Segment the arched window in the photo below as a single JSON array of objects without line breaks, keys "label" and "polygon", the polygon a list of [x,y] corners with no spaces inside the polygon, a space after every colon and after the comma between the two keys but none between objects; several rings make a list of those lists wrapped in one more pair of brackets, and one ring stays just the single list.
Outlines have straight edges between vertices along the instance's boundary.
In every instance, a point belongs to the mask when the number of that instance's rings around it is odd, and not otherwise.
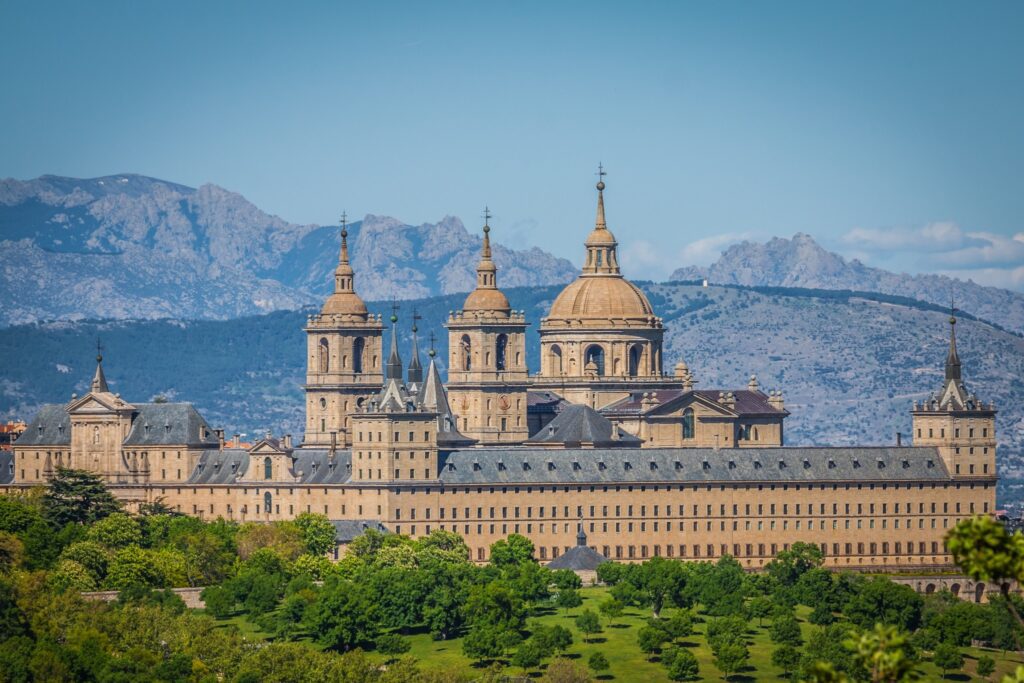
[{"label": "arched window", "polygon": [[628,366],[628,373],[630,377],[634,377],[638,376],[640,363],[641,351],[641,345],[637,344],[631,346],[629,351]]},{"label": "arched window", "polygon": [[552,345],[550,351],[550,370],[552,376],[557,376],[563,374],[563,364],[562,351],[558,345]]},{"label": "arched window", "polygon": [[321,338],[319,342],[318,350],[319,358],[318,356],[319,371],[326,374],[329,370],[329,346],[327,338]]},{"label": "arched window", "polygon": [[264,459],[264,478],[268,480],[273,479],[272,460],[269,456]]},{"label": "arched window", "polygon": [[462,360],[462,366],[464,371],[468,371],[471,370],[471,364],[472,348],[470,339],[468,335],[463,335],[461,339],[461,348],[463,357]]},{"label": "arched window", "polygon": [[264,495],[264,513],[271,513],[272,509],[272,496],[270,492],[266,492]]},{"label": "arched window", "polygon": [[683,413],[682,434],[683,439],[693,439],[695,434],[694,429],[694,412],[692,408],[686,408]]},{"label": "arched window", "polygon": [[363,372],[363,358],[365,350],[365,340],[361,337],[357,337],[353,343],[353,372],[358,374]]},{"label": "arched window", "polygon": [[502,371],[506,369],[506,358],[508,341],[508,337],[504,334],[500,334],[497,338],[496,343],[495,358],[497,370]]},{"label": "arched window", "polygon": [[597,369],[596,371],[598,376],[603,376],[605,373],[605,364],[604,351],[602,347],[597,345],[593,345],[588,347],[585,354],[585,367],[591,363],[595,364]]}]

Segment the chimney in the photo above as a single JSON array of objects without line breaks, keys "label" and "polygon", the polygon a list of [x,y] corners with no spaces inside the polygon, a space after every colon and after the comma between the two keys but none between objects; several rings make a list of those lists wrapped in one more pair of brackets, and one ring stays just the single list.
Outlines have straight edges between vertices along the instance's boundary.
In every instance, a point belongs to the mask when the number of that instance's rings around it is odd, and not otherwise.
[{"label": "chimney", "polygon": [[334,456],[337,448],[337,431],[331,431],[330,433],[331,439],[331,443],[329,453],[332,458]]},{"label": "chimney", "polygon": [[283,440],[283,445],[285,449],[292,450],[292,434],[285,434]]},{"label": "chimney", "polygon": [[896,444],[897,448],[902,446],[902,433],[900,432],[896,432]]},{"label": "chimney", "polygon": [[237,433],[233,435],[232,446],[234,448],[239,448],[240,446],[240,434]]},{"label": "chimney", "polygon": [[214,429],[215,433],[218,439],[218,446],[220,451],[224,451],[225,442],[225,438],[224,440],[225,433],[224,429]]}]

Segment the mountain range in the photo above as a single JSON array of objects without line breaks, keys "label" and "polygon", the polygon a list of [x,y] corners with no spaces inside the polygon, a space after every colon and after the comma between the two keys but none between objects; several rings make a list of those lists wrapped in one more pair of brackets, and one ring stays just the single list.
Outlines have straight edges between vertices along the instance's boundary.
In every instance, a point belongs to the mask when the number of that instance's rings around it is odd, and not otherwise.
[{"label": "mountain range", "polygon": [[[240,195],[210,184],[195,188],[129,173],[93,179],[44,176],[30,181],[0,180],[0,247],[5,255],[0,273],[0,325],[47,320],[95,318],[120,319],[226,319],[283,309],[292,310],[321,301],[329,289],[338,256],[339,226],[296,225],[263,212]],[[436,224],[408,225],[389,217],[369,215],[349,226],[359,290],[366,299],[420,298],[472,289],[481,236],[469,233],[458,218],[446,217]],[[564,283],[574,278],[576,267],[537,248],[514,250],[495,242],[494,255],[506,286]]]},{"label": "mountain range", "polygon": [[672,272],[671,280],[690,281],[707,279],[709,283],[775,287],[793,287],[835,290],[869,291],[908,297],[945,306],[955,301],[956,307],[1015,332],[1024,332],[1024,294],[934,274],[899,274],[868,266],[855,259],[848,260],[823,248],[809,235],[798,232],[792,239],[774,238],[763,244],[747,241],[730,246],[715,263],[706,267],[688,266]]}]

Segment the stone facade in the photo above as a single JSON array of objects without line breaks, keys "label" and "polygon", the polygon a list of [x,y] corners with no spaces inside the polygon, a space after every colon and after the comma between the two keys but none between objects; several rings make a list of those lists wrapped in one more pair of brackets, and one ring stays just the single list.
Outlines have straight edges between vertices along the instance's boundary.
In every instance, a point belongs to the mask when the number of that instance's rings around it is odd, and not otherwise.
[{"label": "stone facade", "polygon": [[914,446],[797,448],[784,446],[785,406],[781,391],[764,392],[753,376],[745,389],[703,389],[684,362],[663,373],[662,324],[644,295],[618,272],[617,242],[604,222],[604,182],[598,185],[598,216],[580,278],[566,287],[540,325],[541,366],[537,375],[526,373],[526,321],[499,289],[486,226],[476,288],[449,318],[448,385],[444,386],[432,348],[425,377],[415,345],[408,373],[404,372],[392,315],[390,352],[384,361],[382,320],[369,314],[354,288],[344,229],[334,292],[308,324],[307,429],[301,447],[269,435],[245,449],[226,443],[189,404],[130,404],[108,390],[100,361],[89,394],[42,408],[8,453],[0,451],[0,491],[43,484],[61,467],[79,467],[99,473],[128,505],[160,500],[186,514],[243,521],[286,520],[302,512],[323,513],[343,529],[378,528],[419,538],[438,528],[462,534],[475,561],[486,561],[490,544],[514,532],[532,538],[540,561],[551,561],[578,546],[582,533],[589,548],[613,560],[638,561],[657,556],[705,561],[733,554],[746,568],[757,569],[797,540],[819,545],[829,567],[868,570],[932,571],[950,566],[942,538],[962,518],[995,512],[995,408],[966,389],[952,331],[944,385],[929,401],[913,406]]}]

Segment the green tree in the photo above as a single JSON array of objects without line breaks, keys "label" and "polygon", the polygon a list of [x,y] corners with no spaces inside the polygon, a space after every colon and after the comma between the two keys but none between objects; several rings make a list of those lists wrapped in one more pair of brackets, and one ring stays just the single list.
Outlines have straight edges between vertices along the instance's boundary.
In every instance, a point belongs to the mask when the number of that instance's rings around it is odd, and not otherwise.
[{"label": "green tree", "polygon": [[520,644],[516,651],[511,658],[511,664],[522,669],[525,673],[529,669],[537,667],[540,663],[544,656],[542,648],[530,638]]},{"label": "green tree", "polygon": [[749,651],[746,645],[742,643],[724,643],[717,650],[713,652],[715,665],[724,675],[727,680],[733,674],[739,672],[746,664],[749,658]]},{"label": "green tree", "polygon": [[772,642],[781,645],[788,645],[796,647],[802,644],[802,639],[800,627],[796,618],[791,615],[784,615],[773,620],[769,631],[769,636]]},{"label": "green tree", "polygon": [[590,609],[585,609],[575,618],[575,623],[580,632],[584,634],[585,641],[589,642],[589,637],[602,631],[598,615]]},{"label": "green tree", "polygon": [[592,683],[586,669],[567,658],[555,658],[548,666],[544,676],[541,680],[544,683]]},{"label": "green tree", "polygon": [[773,650],[771,658],[772,664],[780,668],[783,672],[783,676],[790,676],[797,671],[801,658],[801,654],[792,644],[783,644]]},{"label": "green tree", "polygon": [[335,548],[336,540],[336,531],[334,526],[326,516],[320,514],[307,512],[299,514],[293,521],[299,529],[307,553],[316,556],[324,556]]},{"label": "green tree", "polygon": [[954,645],[945,642],[939,644],[935,649],[932,660],[935,666],[942,670],[944,679],[949,670],[960,670],[963,666],[963,656],[960,650]]},{"label": "green tree", "polygon": [[627,580],[637,588],[641,604],[650,607],[654,616],[658,618],[665,605],[672,605],[682,607],[688,606],[685,598],[687,578],[685,568],[681,563],[661,557],[656,557],[638,566],[631,567],[627,575]]},{"label": "green tree", "polygon": [[60,560],[49,576],[49,584],[58,591],[70,590],[79,591],[93,591],[97,589],[97,583],[87,568],[72,560]]},{"label": "green tree", "polygon": [[843,611],[850,621],[863,629],[872,628],[876,622],[893,626],[906,631],[911,631],[917,628],[920,623],[923,600],[911,587],[894,583],[885,577],[876,577],[863,584],[860,589],[849,601]]},{"label": "green tree", "polygon": [[24,557],[24,545],[20,539],[12,533],[4,531],[0,531],[0,573],[9,572],[21,565]]},{"label": "green tree", "polygon": [[577,590],[569,588],[560,590],[556,596],[556,605],[567,612],[571,609],[582,605],[582,598]]},{"label": "green tree", "polygon": [[767,596],[758,596],[751,599],[747,605],[749,614],[751,618],[757,618],[759,626],[763,626],[763,620],[771,614],[773,606],[771,599]]},{"label": "green tree", "polygon": [[862,679],[865,675],[868,680],[895,683],[911,679],[914,675],[914,660],[910,652],[907,636],[896,627],[879,623],[871,630],[855,635],[844,644],[853,651],[855,671]]},{"label": "green tree", "polygon": [[824,560],[823,554],[818,546],[804,542],[797,542],[792,544],[788,550],[784,550],[776,554],[776,557],[765,566],[767,573],[781,585],[786,587],[795,586],[801,577],[807,572],[822,565]]},{"label": "green tree", "polygon": [[137,546],[128,546],[116,552],[109,564],[105,584],[108,588],[119,590],[134,587],[161,587],[165,585],[163,576],[155,564],[151,553]]},{"label": "green tree", "polygon": [[328,579],[316,600],[309,608],[307,620],[313,635],[321,644],[336,650],[347,651],[361,644],[373,642],[379,633],[379,620],[376,607],[369,592],[362,584],[332,577]]},{"label": "green tree", "polygon": [[706,638],[713,651],[724,644],[735,643],[745,644],[747,625],[742,618],[733,616],[709,620],[707,624]]},{"label": "green tree", "polygon": [[87,539],[112,549],[118,549],[133,545],[140,545],[142,540],[142,531],[138,522],[128,515],[122,512],[115,512],[92,524],[87,533]]},{"label": "green tree", "polygon": [[638,644],[641,651],[647,655],[649,659],[660,650],[666,639],[667,634],[663,630],[649,626],[645,626],[640,628],[637,634]]},{"label": "green tree", "polygon": [[571,632],[566,628],[557,624],[552,626],[538,625],[534,627],[531,637],[542,649],[545,657],[560,652],[567,650],[573,643],[573,638]]},{"label": "green tree", "polygon": [[828,625],[835,622],[836,618],[831,609],[828,605],[822,602],[813,608],[808,617],[809,622],[816,625],[823,626]]},{"label": "green tree", "polygon": [[533,544],[527,537],[517,534],[511,534],[507,538],[495,542],[490,549],[490,562],[493,566],[502,567],[533,562],[533,558],[535,549]]},{"label": "green tree", "polygon": [[991,657],[987,655],[983,655],[977,659],[976,671],[977,675],[987,680],[995,672],[995,660]]},{"label": "green tree", "polygon": [[669,679],[673,681],[680,681],[697,680],[699,677],[699,665],[696,656],[691,652],[684,648],[675,647],[670,650],[666,650],[662,658],[662,662],[666,669]]},{"label": "green tree", "polygon": [[[947,534],[946,544],[956,563],[973,579],[996,583],[1000,588],[1005,599],[1009,594],[1009,586],[1012,580],[1024,585],[1024,536],[1019,531],[1012,534],[1001,524],[987,515],[963,520]],[[1003,604],[1016,622],[1024,629],[1024,618],[1011,599]]]},{"label": "green tree", "polygon": [[610,624],[612,623],[622,615],[624,608],[623,604],[614,598],[607,598],[598,604],[598,611],[608,619]]},{"label": "green tree", "polygon": [[392,656],[393,657],[408,652],[411,647],[410,641],[398,634],[392,633],[380,635],[376,640],[375,645],[376,649],[383,654]]},{"label": "green tree", "polygon": [[59,527],[69,524],[91,524],[121,509],[121,505],[109,491],[100,476],[83,470],[60,469],[50,482],[49,488],[43,497],[42,503],[45,516]]},{"label": "green tree", "polygon": [[746,575],[741,565],[733,558],[729,556],[723,556],[713,567],[704,578],[700,595],[700,600],[708,614],[715,616],[724,616],[741,614],[744,603]]},{"label": "green tree", "polygon": [[495,659],[504,655],[506,651],[521,642],[521,637],[518,631],[505,630],[493,623],[483,622],[478,622],[470,626],[469,630],[463,640],[462,648],[464,655],[477,662]]},{"label": "green tree", "polygon": [[222,586],[216,585],[204,588],[200,595],[205,604],[206,611],[212,616],[218,619],[222,619],[231,615],[235,607],[235,597],[232,591]]},{"label": "green tree", "polygon": [[552,582],[559,590],[572,589],[579,589],[583,587],[582,581],[576,573],[568,569],[562,569],[560,570],[552,570],[551,575]]},{"label": "green tree", "polygon": [[592,653],[588,660],[588,668],[596,674],[599,674],[610,669],[610,665],[605,655],[598,651],[593,653]]},{"label": "green tree", "polygon": [[101,583],[106,576],[110,552],[99,543],[92,541],[79,541],[66,547],[60,555],[60,559],[76,562],[87,570],[95,583]]}]

